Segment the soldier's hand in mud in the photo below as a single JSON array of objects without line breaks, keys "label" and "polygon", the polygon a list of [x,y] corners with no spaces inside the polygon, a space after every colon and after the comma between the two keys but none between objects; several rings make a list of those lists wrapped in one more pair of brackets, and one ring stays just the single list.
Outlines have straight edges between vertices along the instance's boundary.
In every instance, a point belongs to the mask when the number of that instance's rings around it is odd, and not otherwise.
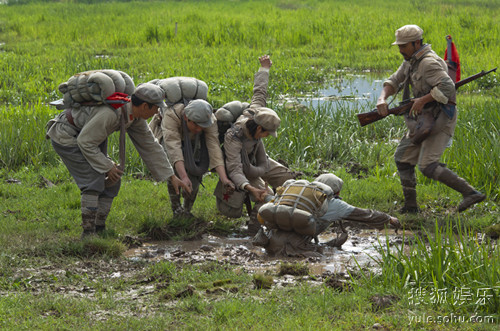
[{"label": "soldier's hand in mud", "polygon": [[391,215],[389,223],[395,230],[397,233],[397,230],[401,228],[402,227],[400,222],[399,221],[396,217],[392,217]]},{"label": "soldier's hand in mud", "polygon": [[115,163],[113,167],[106,173],[106,176],[109,181],[114,183],[118,182],[123,174],[123,171],[119,169],[117,164]]},{"label": "soldier's hand in mud", "polygon": [[388,106],[384,98],[379,98],[376,106],[378,114],[384,117],[388,115]]},{"label": "soldier's hand in mud", "polygon": [[177,176],[173,175],[169,178],[169,179],[173,186],[176,193],[177,194],[179,194],[179,187],[182,187],[186,192],[190,194],[192,192],[192,188],[190,186],[186,185],[186,183],[180,180]]},{"label": "soldier's hand in mud", "polygon": [[255,200],[259,202],[263,202],[268,193],[266,189],[262,189],[256,188],[250,185],[247,185],[245,188],[247,191],[251,193]]},{"label": "soldier's hand in mud", "polygon": [[233,182],[229,180],[225,181],[222,181],[224,187],[227,194],[231,194],[232,193],[235,191],[235,186]]},{"label": "soldier's hand in mud", "polygon": [[262,67],[265,68],[269,69],[272,65],[272,62],[269,56],[270,55],[266,55],[259,57],[259,60]]}]

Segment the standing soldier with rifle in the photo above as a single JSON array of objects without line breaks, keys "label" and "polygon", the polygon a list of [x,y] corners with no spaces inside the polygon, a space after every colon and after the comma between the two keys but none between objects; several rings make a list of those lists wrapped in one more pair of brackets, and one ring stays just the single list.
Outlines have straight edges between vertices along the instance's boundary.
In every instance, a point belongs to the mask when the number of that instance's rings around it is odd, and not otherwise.
[{"label": "standing soldier with rifle", "polygon": [[414,96],[413,103],[409,112],[404,115],[408,131],[400,142],[395,153],[395,160],[401,181],[405,201],[401,213],[415,213],[419,212],[416,196],[416,184],[415,167],[418,163],[419,170],[426,176],[439,181],[462,194],[463,198],[457,209],[460,213],[475,204],[484,200],[486,196],[481,193],[438,161],[448,145],[453,135],[457,120],[455,84],[448,74],[447,64],[432,50],[430,44],[423,44],[422,36],[424,31],[416,25],[406,25],[395,31],[396,41],[392,44],[398,46],[401,53],[405,60],[394,74],[384,82],[384,86],[377,103],[377,110],[379,115],[388,116],[388,106],[385,100],[390,96],[396,94],[403,87],[403,100],[410,98],[410,86]]}]

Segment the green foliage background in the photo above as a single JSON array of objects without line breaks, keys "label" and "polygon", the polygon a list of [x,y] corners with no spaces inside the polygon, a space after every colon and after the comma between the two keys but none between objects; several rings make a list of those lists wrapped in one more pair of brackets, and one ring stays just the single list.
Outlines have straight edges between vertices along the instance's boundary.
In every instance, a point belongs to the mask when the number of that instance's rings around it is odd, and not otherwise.
[{"label": "green foliage background", "polygon": [[[162,328],[253,329],[363,329],[377,323],[393,329],[476,329],[474,324],[439,325],[424,323],[408,326],[408,314],[469,314],[498,312],[498,247],[494,242],[474,240],[476,233],[461,232],[462,227],[475,231],[498,222],[500,190],[500,106],[497,73],[459,89],[459,118],[453,146],[445,152],[442,161],[488,195],[487,201],[462,214],[452,212],[461,198],[456,192],[419,174],[418,199],[424,212],[417,216],[397,215],[402,198],[392,155],[405,127],[400,118],[389,118],[361,129],[354,113],[370,110],[364,105],[353,111],[340,101],[307,110],[291,110],[280,103],[283,95],[294,96],[314,91],[335,78],[367,71],[379,78],[388,76],[403,61],[397,49],[390,46],[396,29],[405,24],[419,24],[425,31],[424,38],[441,56],[446,46],[445,35],[452,34],[462,61],[462,78],[498,66],[500,2],[492,0],[314,1],[273,0],[267,1],[18,1],[0,1],[0,294],[0,328],[155,329]],[[277,139],[266,138],[268,154],[311,176],[323,171],[334,171],[345,180],[344,199],[355,206],[378,209],[399,216],[406,229],[436,228],[408,250],[403,245],[394,252],[392,245],[382,246],[381,275],[363,274],[354,292],[344,293],[322,286],[313,288],[307,284],[265,292],[251,288],[251,276],[226,266],[178,266],[166,261],[146,266],[130,263],[129,268],[141,271],[132,277],[111,278],[103,272],[96,278],[80,271],[79,262],[114,265],[114,259],[121,254],[125,246],[116,239],[125,234],[140,235],[170,223],[172,217],[165,185],[134,178],[148,174],[131,143],[127,143],[127,174],[108,221],[111,238],[99,238],[89,243],[76,240],[80,233],[79,191],[45,137],[44,124],[58,112],[47,103],[62,97],[56,87],[77,72],[108,67],[129,73],[137,84],[156,78],[192,76],[205,81],[209,87],[209,100],[216,108],[231,100],[250,100],[254,73],[258,67],[257,56],[270,53],[273,62],[269,90],[269,105],[281,115],[282,125]],[[451,301],[444,305],[412,306],[403,298],[383,311],[374,311],[370,299],[379,293],[403,296],[413,284],[431,289],[464,285],[473,288],[493,288],[494,297],[487,306],[458,306]],[[234,231],[245,219],[227,220],[217,214],[212,193],[216,180],[213,174],[206,178],[193,213],[211,223],[219,233]],[[203,292],[211,281],[230,278],[239,294],[226,293],[210,296]],[[157,290],[132,303],[125,294],[147,278]],[[65,288],[95,289],[95,299],[69,298],[55,290]],[[168,299],[188,284],[193,284],[198,294],[172,303]],[[111,137],[110,155],[117,160],[117,135]],[[46,284],[42,293],[31,292],[34,281]],[[137,316],[137,310],[155,311]],[[107,317],[99,321],[98,312],[103,312]],[[57,185],[48,188],[45,178]]]}]

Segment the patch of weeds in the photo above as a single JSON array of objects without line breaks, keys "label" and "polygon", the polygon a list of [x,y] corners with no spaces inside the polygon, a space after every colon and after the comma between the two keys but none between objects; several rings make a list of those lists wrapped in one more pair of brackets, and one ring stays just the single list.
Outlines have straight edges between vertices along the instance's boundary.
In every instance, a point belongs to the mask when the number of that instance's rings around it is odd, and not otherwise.
[{"label": "patch of weeds", "polygon": [[149,280],[168,284],[172,280],[173,276],[177,271],[177,268],[175,264],[169,261],[163,261],[158,263],[154,264],[149,267],[147,272],[149,276]]},{"label": "patch of weeds", "polygon": [[332,288],[337,291],[340,292],[348,292],[352,290],[352,288],[351,284],[347,281],[345,279],[342,275],[338,274],[335,274],[329,277],[328,277],[324,280],[324,284],[328,287]]},{"label": "patch of weeds", "polygon": [[500,236],[500,223],[498,224],[492,225],[487,227],[484,229],[484,233],[489,236],[493,239],[498,239]]},{"label": "patch of weeds", "polygon": [[142,220],[138,232],[142,233],[153,240],[193,240],[200,239],[203,234],[206,233],[211,224],[200,218],[194,217],[176,217],[167,222],[153,217],[147,217]]},{"label": "patch of weeds", "polygon": [[272,285],[273,285],[274,281],[273,277],[269,275],[259,274],[254,274],[253,279],[254,288],[257,289],[271,289]]},{"label": "patch of weeds", "polygon": [[299,263],[282,263],[280,266],[279,270],[278,275],[281,276],[288,274],[288,275],[301,276],[307,276],[309,273],[309,269],[307,265],[301,262],[297,262]]},{"label": "patch of weeds", "polygon": [[178,307],[187,312],[194,312],[200,314],[205,311],[204,301],[199,298],[195,291],[194,287],[188,285],[184,291],[179,292],[176,296],[176,298],[185,298],[179,302]]},{"label": "patch of weeds", "polygon": [[98,234],[102,238],[109,239],[113,238],[115,239],[119,237],[118,233],[113,229],[109,228],[107,228]]},{"label": "patch of weeds", "polygon": [[225,279],[221,280],[217,280],[213,282],[213,286],[216,287],[222,286],[228,284],[232,283],[232,280],[230,279]]},{"label": "patch of weeds", "polygon": [[232,287],[218,287],[210,289],[206,289],[206,294],[216,295],[219,294],[233,293],[237,293],[239,292],[239,288],[235,286],[230,286]]},{"label": "patch of weeds", "polygon": [[170,292],[167,293],[162,296],[162,299],[167,300],[171,300],[192,297],[196,295],[196,290],[194,286],[188,284],[186,287],[174,293]]},{"label": "patch of weeds", "polygon": [[73,242],[69,242],[67,248],[66,246],[63,250],[64,255],[73,256],[81,256],[85,257],[98,256],[106,256],[115,258],[121,256],[126,249],[125,245],[117,240],[101,238],[96,236],[91,237],[80,241]]},{"label": "patch of weeds", "polygon": [[199,265],[199,267],[198,268],[200,272],[206,273],[208,274],[217,272],[223,270],[227,271],[228,270],[229,270],[228,266],[216,261],[212,261]]},{"label": "patch of weeds", "polygon": [[151,217],[145,217],[141,222],[139,226],[138,232],[143,234],[149,238],[153,240],[167,240],[170,238],[167,229],[166,225],[164,221],[157,218]]},{"label": "patch of weeds", "polygon": [[243,217],[236,219],[229,218],[225,216],[221,215],[216,215],[218,216],[213,218],[212,225],[210,229],[210,233],[220,235],[227,235],[232,233],[236,231],[244,225],[247,220]]},{"label": "patch of weeds", "polygon": [[196,240],[201,239],[202,235],[211,227],[211,223],[206,222],[204,219],[196,217],[176,217],[166,224],[166,231],[170,234],[170,238],[174,240]]},{"label": "patch of weeds", "polygon": [[139,238],[127,235],[121,238],[121,240],[130,250],[130,248],[134,248],[141,247],[143,244],[142,240]]},{"label": "patch of weeds", "polygon": [[383,310],[391,306],[400,299],[399,298],[399,297],[395,295],[378,295],[378,294],[370,297],[370,301],[372,304],[372,310],[375,311]]}]

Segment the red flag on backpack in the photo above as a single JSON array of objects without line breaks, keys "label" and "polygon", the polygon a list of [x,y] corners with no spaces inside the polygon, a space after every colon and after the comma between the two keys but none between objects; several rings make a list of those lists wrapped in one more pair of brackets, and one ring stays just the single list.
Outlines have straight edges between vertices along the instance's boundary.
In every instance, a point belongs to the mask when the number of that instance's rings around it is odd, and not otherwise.
[{"label": "red flag on backpack", "polygon": [[445,52],[444,59],[448,66],[448,73],[454,82],[459,82],[461,77],[460,66],[460,62],[458,52],[454,43],[453,43],[451,35],[446,35],[447,43],[447,47]]},{"label": "red flag on backpack", "polygon": [[114,92],[110,97],[106,98],[106,103],[113,107],[113,108],[117,109],[121,107],[125,104],[131,101],[127,94],[118,92]]}]

